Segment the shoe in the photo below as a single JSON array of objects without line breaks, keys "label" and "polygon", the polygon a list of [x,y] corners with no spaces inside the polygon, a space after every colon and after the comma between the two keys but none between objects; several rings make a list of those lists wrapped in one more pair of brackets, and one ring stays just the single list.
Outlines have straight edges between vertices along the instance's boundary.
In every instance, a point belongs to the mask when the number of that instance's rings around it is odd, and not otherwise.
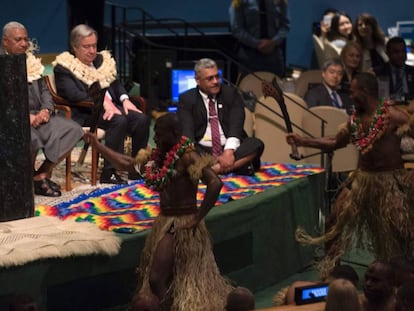
[{"label": "shoe", "polygon": [[234,174],[239,175],[247,176],[251,176],[255,174],[255,170],[253,164],[250,162],[249,164],[242,167],[234,171]]},{"label": "shoe", "polygon": [[48,180],[49,179],[44,178],[46,179],[36,180],[33,181],[34,185],[34,191],[36,195],[39,195],[51,197],[57,197],[61,196],[61,191],[59,190],[54,190],[51,186]]},{"label": "shoe", "polygon": [[142,179],[142,176],[138,173],[134,171],[135,172],[129,172],[128,175],[128,180],[137,180]]},{"label": "shoe", "polygon": [[128,182],[119,176],[119,175],[112,171],[107,172],[103,171],[100,177],[100,183],[102,184],[106,183],[107,184],[128,184]]},{"label": "shoe", "polygon": [[61,190],[61,186],[55,182],[48,178],[46,178],[46,180],[48,183],[51,189],[53,189],[55,191],[59,191]]}]

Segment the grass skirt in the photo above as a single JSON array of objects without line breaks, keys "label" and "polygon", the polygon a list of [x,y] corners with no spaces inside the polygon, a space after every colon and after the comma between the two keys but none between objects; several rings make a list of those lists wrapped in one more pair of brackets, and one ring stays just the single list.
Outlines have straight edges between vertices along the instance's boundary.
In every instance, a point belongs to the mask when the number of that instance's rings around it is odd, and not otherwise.
[{"label": "grass skirt", "polygon": [[[173,280],[169,290],[167,300],[172,302],[171,311],[186,311],[190,310],[211,311],[215,311],[224,310],[228,293],[234,288],[222,277],[216,264],[208,231],[203,220],[201,221],[193,234],[193,230],[176,230],[174,234],[175,244],[175,261],[173,271]],[[145,294],[151,291],[149,284],[149,274],[153,259],[152,257],[159,242],[168,231],[173,223],[178,227],[181,223],[185,223],[194,215],[174,216],[169,216],[159,215],[155,221],[150,234],[147,238],[145,244],[141,257],[140,266],[138,270],[139,276],[138,284],[139,294]]]},{"label": "grass skirt", "polygon": [[343,254],[354,244],[358,248],[370,250],[378,260],[387,260],[394,256],[401,255],[408,259],[414,259],[414,189],[413,185],[404,179],[407,173],[405,169],[382,172],[363,172],[358,170],[353,173],[347,182],[351,185],[351,189],[340,199],[336,201],[333,208],[334,217],[334,224],[323,236],[314,238],[310,236],[300,228],[296,232],[297,241],[308,244],[332,243],[325,256],[318,265],[322,277],[326,276]]}]

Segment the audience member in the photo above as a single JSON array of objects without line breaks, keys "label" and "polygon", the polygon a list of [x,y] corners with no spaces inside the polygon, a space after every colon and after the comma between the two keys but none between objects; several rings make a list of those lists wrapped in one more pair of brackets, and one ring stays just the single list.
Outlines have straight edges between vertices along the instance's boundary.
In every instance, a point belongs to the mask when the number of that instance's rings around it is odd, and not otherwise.
[{"label": "audience member", "polygon": [[218,162],[212,167],[216,173],[223,174],[233,172],[237,174],[251,175],[260,168],[260,157],[264,148],[263,142],[256,138],[248,137],[243,128],[244,126],[245,113],[241,96],[235,88],[222,84],[216,62],[206,58],[198,61],[195,66],[195,79],[198,86],[180,95],[178,106],[178,113],[183,129],[183,135],[192,139],[195,143],[197,151],[201,154],[206,153],[214,155]]},{"label": "audience member", "polygon": [[326,251],[326,255],[319,263],[320,270],[323,276],[337,263],[343,253],[351,247],[351,242],[357,240],[357,248],[364,248],[368,243],[375,257],[387,259],[396,256],[405,254],[410,255],[414,254],[413,243],[414,230],[412,224],[414,213],[412,206],[414,198],[413,194],[414,171],[405,170],[400,151],[401,136],[396,131],[401,127],[406,126],[409,120],[408,116],[397,107],[378,99],[378,85],[375,76],[369,73],[358,73],[351,82],[351,97],[354,103],[356,111],[351,115],[346,125],[340,128],[336,136],[316,138],[302,137],[297,134],[288,134],[287,142],[301,146],[321,149],[328,152],[341,148],[352,142],[359,151],[358,167],[349,178],[347,182],[350,188],[341,199],[336,200],[331,212],[335,221],[333,225],[326,229],[326,233],[319,237],[311,237],[299,227],[296,233],[296,237],[299,242],[307,244],[319,244],[330,242],[330,246]]},{"label": "audience member", "polygon": [[[148,142],[150,121],[149,117],[140,110],[131,102],[125,89],[116,77],[116,64],[108,51],[97,52],[98,35],[95,30],[85,24],[81,24],[72,29],[70,36],[70,41],[74,56],[68,52],[64,52],[56,57],[54,70],[56,85],[59,95],[72,102],[88,100],[88,89],[93,82],[99,81],[102,88],[107,88],[103,105],[103,111],[98,121],[98,127],[105,129],[105,145],[118,152],[124,152],[124,140],[127,135],[132,136],[132,156],[136,155],[139,149],[146,147]],[[127,183],[117,173],[109,161],[105,160],[100,179],[100,183],[112,183],[116,184]],[[88,126],[97,121],[91,120],[91,110],[79,108],[73,108],[73,118],[83,126]],[[137,179],[136,175],[130,174],[130,179]]]},{"label": "audience member", "polygon": [[[54,113],[54,103],[42,75],[44,69],[40,59],[35,57],[32,52],[34,48],[33,44],[29,41],[26,28],[18,22],[13,21],[6,24],[3,29],[2,42],[2,46],[0,50],[0,54],[26,54],[29,108],[31,131],[31,149],[33,162],[34,174],[33,178],[35,194],[46,196],[56,197],[61,195],[60,185],[51,180],[53,170],[58,163],[66,157],[66,156],[83,136],[83,130],[77,123],[64,117]],[[35,168],[35,162],[39,149],[43,151],[45,159],[38,169]]]},{"label": "audience member", "polygon": [[345,279],[350,281],[357,288],[359,284],[359,278],[354,268],[348,265],[336,265],[332,270],[327,277],[319,281],[295,281],[289,286],[280,290],[274,297],[272,303],[273,306],[284,305],[295,305],[295,292],[296,288],[326,283],[330,283],[334,280],[339,279]]},{"label": "audience member", "polygon": [[410,311],[414,310],[414,280],[410,280],[412,281],[407,281],[402,284],[399,288],[396,295],[396,306],[395,311]]},{"label": "audience member", "polygon": [[388,57],[385,52],[385,36],[376,19],[374,16],[366,13],[359,15],[355,21],[354,28],[354,33],[356,41],[360,44],[363,50],[362,71],[375,71],[379,68],[383,66],[388,61]]},{"label": "audience member", "polygon": [[344,47],[347,42],[353,39],[353,28],[351,18],[345,13],[338,13],[332,17],[330,29],[327,33],[326,37],[327,41],[333,45],[340,50]]},{"label": "audience member", "polygon": [[239,61],[250,71],[264,71],[276,73],[279,77],[284,77],[285,73],[285,43],[289,28],[290,23],[288,16],[287,0],[281,0],[277,1],[269,0],[233,0],[229,9],[230,23],[232,34],[238,41],[238,46],[237,53]]},{"label": "audience member", "polygon": [[304,96],[304,99],[309,108],[317,106],[330,106],[345,110],[350,115],[353,111],[353,107],[347,95],[340,92],[338,92],[344,72],[344,68],[342,62],[337,58],[325,60],[322,69],[323,84],[313,87],[306,92]]},{"label": "audience member", "polygon": [[328,9],[327,9],[323,12],[322,19],[319,23],[319,27],[314,31],[314,34],[322,39],[326,39],[326,36],[331,27],[331,23],[333,16],[335,16],[338,12],[336,9],[330,8]]},{"label": "audience member", "polygon": [[[154,128],[154,139],[157,148],[151,152],[142,150],[135,159],[112,150],[99,142],[95,136],[87,133],[84,138],[95,146],[99,152],[119,169],[139,172],[143,177],[147,186],[159,192],[160,196],[160,214],[156,219],[146,240],[141,256],[137,293],[138,299],[133,299],[134,304],[140,305],[139,298],[147,299],[152,294],[156,295],[163,310],[224,310],[227,296],[233,289],[221,275],[216,264],[208,231],[203,219],[216,202],[223,183],[211,168],[214,159],[210,156],[200,157],[190,139],[182,135],[181,125],[177,115],[171,113],[157,118]],[[200,179],[207,186],[201,206],[197,207],[197,190]]]},{"label": "audience member", "polygon": [[394,274],[391,266],[388,262],[382,261],[375,261],[369,265],[365,274],[363,289],[364,295],[362,298],[362,305],[365,311],[391,311],[395,310],[394,279]]},{"label": "audience member", "polygon": [[329,285],[328,294],[326,300],[325,311],[363,311],[360,303],[358,294],[357,289],[352,282],[348,280],[339,278],[340,279],[333,280]]},{"label": "audience member", "polygon": [[247,311],[254,310],[255,308],[255,299],[253,294],[249,289],[242,287],[237,287],[228,294],[227,299],[225,310],[228,311]]},{"label": "audience member", "polygon": [[395,256],[390,259],[390,263],[394,272],[395,279],[394,283],[396,287],[398,287],[403,283],[407,281],[414,281],[414,266],[413,262],[409,260],[404,256]]},{"label": "audience member", "polygon": [[354,41],[349,41],[343,48],[340,54],[340,58],[343,64],[344,68],[344,73],[341,82],[341,88],[340,86],[341,92],[349,95],[350,81],[352,80],[356,73],[360,72],[361,68],[362,53],[362,49],[359,44]]},{"label": "audience member", "polygon": [[389,92],[390,98],[400,102],[406,103],[409,101],[414,99],[414,67],[405,64],[407,59],[406,44],[403,38],[399,37],[393,37],[386,43],[386,53],[390,61],[381,67],[376,69],[376,74],[379,79],[386,77],[389,81]]}]

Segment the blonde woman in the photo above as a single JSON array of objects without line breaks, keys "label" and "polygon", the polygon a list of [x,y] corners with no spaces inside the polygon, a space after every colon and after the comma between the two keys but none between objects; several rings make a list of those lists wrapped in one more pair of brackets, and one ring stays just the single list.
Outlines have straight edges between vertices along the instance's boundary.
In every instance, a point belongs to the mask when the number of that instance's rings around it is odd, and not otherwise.
[{"label": "blonde woman", "polygon": [[357,42],[353,41],[349,41],[343,48],[340,54],[340,58],[342,62],[344,67],[344,71],[343,76],[341,82],[341,90],[346,93],[349,93],[350,82],[357,72],[361,71],[362,50],[361,46]]}]

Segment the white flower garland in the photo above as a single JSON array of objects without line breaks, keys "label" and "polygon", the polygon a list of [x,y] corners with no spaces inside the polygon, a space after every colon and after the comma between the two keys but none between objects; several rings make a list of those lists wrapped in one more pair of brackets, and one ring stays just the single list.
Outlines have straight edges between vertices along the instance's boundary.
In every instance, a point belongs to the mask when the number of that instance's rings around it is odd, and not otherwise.
[{"label": "white flower garland", "polygon": [[31,52],[27,52],[26,55],[27,78],[27,81],[30,83],[41,78],[44,70],[44,66],[42,64],[41,59],[34,56]]},{"label": "white flower garland", "polygon": [[58,64],[71,71],[74,76],[78,79],[85,83],[88,87],[92,85],[95,81],[99,81],[101,88],[106,88],[116,79],[117,73],[115,60],[114,60],[109,51],[105,50],[98,53],[103,56],[103,62],[99,68],[95,68],[84,64],[78,59],[68,52],[64,52],[58,55],[52,65],[55,66]]}]

